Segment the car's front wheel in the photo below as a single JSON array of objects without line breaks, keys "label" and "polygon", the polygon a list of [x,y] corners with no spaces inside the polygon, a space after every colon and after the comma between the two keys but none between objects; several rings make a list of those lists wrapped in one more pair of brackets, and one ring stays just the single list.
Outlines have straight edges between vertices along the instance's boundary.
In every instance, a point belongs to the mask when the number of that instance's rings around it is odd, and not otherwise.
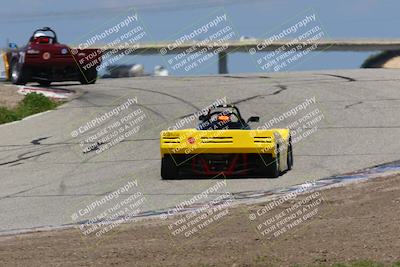
[{"label": "car's front wheel", "polygon": [[12,83],[18,85],[25,85],[27,82],[27,76],[23,68],[23,65],[17,62],[18,61],[13,61],[11,64],[10,74]]}]

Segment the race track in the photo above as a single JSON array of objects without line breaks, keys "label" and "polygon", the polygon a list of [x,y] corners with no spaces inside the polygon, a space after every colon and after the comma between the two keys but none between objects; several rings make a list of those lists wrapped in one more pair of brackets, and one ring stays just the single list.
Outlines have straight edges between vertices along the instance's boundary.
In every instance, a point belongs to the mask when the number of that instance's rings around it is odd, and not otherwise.
[{"label": "race track", "polygon": [[[226,97],[229,103],[237,103],[245,118],[255,115],[262,117],[260,123],[254,126],[261,126],[275,116],[279,116],[307,100],[315,97],[316,102],[297,114],[275,125],[283,127],[317,108],[323,116],[315,131],[294,145],[295,166],[293,170],[276,179],[228,179],[225,190],[232,193],[245,192],[259,192],[365,168],[374,165],[400,159],[400,145],[397,141],[400,135],[400,73],[395,70],[344,70],[249,75],[187,77],[152,77],[100,80],[97,84],[88,86],[59,84],[56,88],[78,89],[86,92],[81,97],[61,106],[57,110],[35,116],[19,122],[0,126],[0,234],[45,227],[58,227],[72,223],[71,215],[84,206],[122,186],[129,180],[137,179],[139,191],[147,198],[142,210],[151,211],[171,207],[203,191],[216,182],[208,179],[191,179],[164,181],[160,178],[159,131],[168,128],[181,118],[207,106],[219,99]],[[83,153],[79,145],[80,137],[72,138],[71,132],[102,114],[126,102],[128,98],[137,99],[137,104],[131,106],[132,110],[139,108],[146,114],[146,120],[140,131],[100,154],[94,152]],[[98,128],[91,129],[92,134],[96,132]]]}]

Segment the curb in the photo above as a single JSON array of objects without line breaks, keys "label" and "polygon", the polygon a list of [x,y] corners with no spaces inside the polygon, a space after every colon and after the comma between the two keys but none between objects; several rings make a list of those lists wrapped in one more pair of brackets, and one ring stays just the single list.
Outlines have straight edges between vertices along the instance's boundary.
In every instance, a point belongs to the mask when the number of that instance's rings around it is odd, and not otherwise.
[{"label": "curb", "polygon": [[18,88],[17,92],[20,94],[25,95],[31,93],[37,93],[42,94],[47,97],[52,99],[59,100],[64,100],[64,101],[68,100],[73,99],[77,92],[77,91],[73,90],[63,89],[43,88],[39,87],[23,86],[18,86]]}]

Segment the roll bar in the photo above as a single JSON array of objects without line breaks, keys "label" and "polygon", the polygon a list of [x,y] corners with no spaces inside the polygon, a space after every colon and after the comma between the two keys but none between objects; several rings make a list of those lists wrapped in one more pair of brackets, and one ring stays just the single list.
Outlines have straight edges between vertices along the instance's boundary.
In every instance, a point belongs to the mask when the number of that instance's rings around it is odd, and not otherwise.
[{"label": "roll bar", "polygon": [[51,27],[43,27],[43,28],[35,30],[32,35],[30,39],[30,42],[32,42],[35,34],[38,32],[51,32],[53,35],[53,43],[58,43],[57,35],[56,35],[55,31],[50,28]]}]

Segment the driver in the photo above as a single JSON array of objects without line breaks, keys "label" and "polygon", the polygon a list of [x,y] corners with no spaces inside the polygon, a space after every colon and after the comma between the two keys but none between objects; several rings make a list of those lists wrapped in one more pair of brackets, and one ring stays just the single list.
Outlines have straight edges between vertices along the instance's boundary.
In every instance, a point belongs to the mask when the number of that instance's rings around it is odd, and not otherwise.
[{"label": "driver", "polygon": [[220,114],[222,115],[218,115],[217,120],[218,122],[222,123],[226,124],[224,123],[229,123],[231,121],[231,117],[230,114],[226,115],[227,114]]},{"label": "driver", "polygon": [[228,126],[232,121],[232,117],[231,119],[232,114],[231,111],[227,110],[224,111],[220,113],[206,121],[204,121],[199,125],[198,129],[202,130],[221,129]]},{"label": "driver", "polygon": [[33,37],[33,41],[39,43],[39,42],[42,43],[51,43],[51,38],[44,33],[42,32],[37,32],[39,33],[35,33]]}]

